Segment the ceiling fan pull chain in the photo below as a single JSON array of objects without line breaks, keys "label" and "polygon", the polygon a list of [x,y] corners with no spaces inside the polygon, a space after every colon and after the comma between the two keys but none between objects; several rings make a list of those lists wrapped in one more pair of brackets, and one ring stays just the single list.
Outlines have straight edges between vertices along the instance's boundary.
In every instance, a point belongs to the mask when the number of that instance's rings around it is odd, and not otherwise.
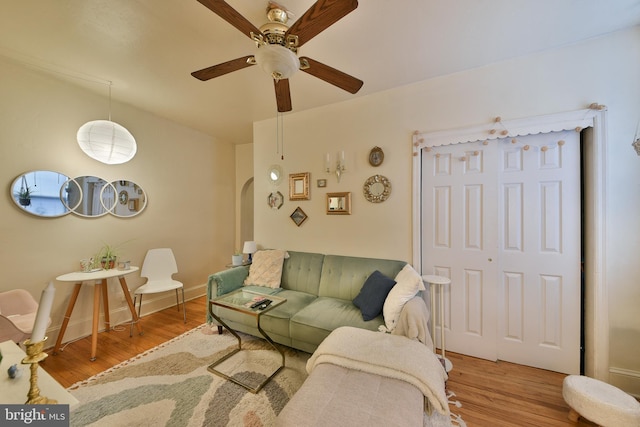
[{"label": "ceiling fan pull chain", "polygon": [[281,154],[281,160],[284,160],[284,130],[283,117],[283,113],[279,112],[277,113],[278,117],[280,129],[280,144],[281,150],[280,148]]},{"label": "ceiling fan pull chain", "polygon": [[277,112],[276,121],[276,153],[281,155],[281,160],[284,160],[284,149],[283,116],[281,112]]}]

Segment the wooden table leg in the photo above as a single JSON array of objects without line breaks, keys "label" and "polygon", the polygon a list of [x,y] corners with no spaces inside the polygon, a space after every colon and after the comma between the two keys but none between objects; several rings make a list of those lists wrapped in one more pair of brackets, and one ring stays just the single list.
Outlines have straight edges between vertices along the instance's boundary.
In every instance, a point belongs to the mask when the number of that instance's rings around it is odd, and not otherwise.
[{"label": "wooden table leg", "polygon": [[[139,320],[139,318],[136,312],[135,307],[131,298],[128,287],[125,280],[124,276],[118,277],[120,283],[126,300],[132,315],[132,322],[135,323],[136,327],[140,336],[143,332]],[[130,335],[131,337],[131,332]]]},{"label": "wooden table leg", "polygon": [[94,296],[93,317],[92,332],[91,351],[91,355],[90,360],[95,362],[96,358],[97,349],[98,329],[99,318],[100,298],[102,283],[100,282],[96,282],[94,286]]},{"label": "wooden table leg", "polygon": [[579,418],[580,418],[580,414],[572,408],[570,408],[570,413],[569,411],[568,419],[573,422],[578,422]]},{"label": "wooden table leg", "polygon": [[69,322],[69,320],[73,310],[81,288],[83,282],[78,282],[75,286],[69,301],[69,304],[62,323],[60,331],[58,335],[56,343],[54,347],[53,354],[56,355],[61,345],[63,338],[65,332]]},{"label": "wooden table leg", "polygon": [[111,331],[110,324],[110,313],[108,301],[108,288],[107,279],[103,279],[101,284],[102,290],[103,304],[105,324],[105,331]]}]

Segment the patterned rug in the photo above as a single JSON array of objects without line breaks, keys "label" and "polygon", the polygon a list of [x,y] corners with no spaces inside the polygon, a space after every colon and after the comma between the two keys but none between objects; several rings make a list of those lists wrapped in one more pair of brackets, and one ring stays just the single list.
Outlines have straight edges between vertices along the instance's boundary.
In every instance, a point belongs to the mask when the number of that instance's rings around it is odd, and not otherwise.
[{"label": "patterned rug", "polygon": [[[71,409],[70,426],[122,427],[129,426],[228,426],[265,427],[274,425],[276,416],[306,379],[306,362],[311,355],[282,346],[286,356],[285,366],[259,393],[255,394],[208,371],[207,366],[237,346],[237,340],[229,334],[217,335],[217,329],[203,325],[89,379],[75,384],[67,390],[81,402]],[[224,373],[257,384],[279,366],[281,358],[265,341],[243,335],[243,350],[216,367]],[[425,418],[425,426],[450,426],[452,422],[444,417]]]}]

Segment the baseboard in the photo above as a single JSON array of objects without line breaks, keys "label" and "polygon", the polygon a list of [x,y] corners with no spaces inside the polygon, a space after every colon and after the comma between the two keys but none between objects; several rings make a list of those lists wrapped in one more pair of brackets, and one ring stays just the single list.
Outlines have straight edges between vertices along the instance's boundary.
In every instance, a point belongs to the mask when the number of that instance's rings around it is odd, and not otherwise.
[{"label": "baseboard", "polygon": [[[66,330],[61,348],[64,348],[64,344],[92,335],[92,310],[78,310],[81,301],[79,300],[71,316]],[[148,314],[159,311],[176,305],[175,292],[169,291],[165,293],[146,295],[143,301],[141,315],[143,317]],[[120,326],[128,328],[131,320],[131,314],[124,298],[118,299],[109,297],[109,309],[110,324],[112,328]],[[206,283],[188,288],[185,288],[185,302],[190,300],[206,295]],[[59,334],[61,326],[61,320],[60,322],[48,328],[46,348],[53,348]],[[99,322],[99,332],[104,331],[104,315],[101,310]],[[202,318],[202,323],[206,323],[206,318]],[[187,318],[190,314],[187,310]]]},{"label": "baseboard", "polygon": [[637,398],[640,398],[640,372],[621,368],[611,367],[609,369],[609,382],[627,393]]}]

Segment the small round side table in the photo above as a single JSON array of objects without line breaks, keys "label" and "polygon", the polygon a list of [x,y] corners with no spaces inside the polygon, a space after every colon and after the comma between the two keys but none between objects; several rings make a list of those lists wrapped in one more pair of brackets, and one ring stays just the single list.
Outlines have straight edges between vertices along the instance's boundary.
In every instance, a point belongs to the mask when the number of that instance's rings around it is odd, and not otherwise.
[{"label": "small round side table", "polygon": [[[439,288],[440,336],[440,342],[441,354],[437,356],[443,361],[446,372],[452,371],[453,366],[452,362],[446,358],[445,341],[445,329],[444,322],[445,318],[444,311],[444,285],[451,284],[451,279],[443,276],[431,275],[423,275],[422,278],[424,282],[430,284],[431,316],[431,328],[432,336],[435,345],[436,337],[435,332],[436,314],[435,316],[436,309],[435,294],[437,285]],[[433,351],[437,353],[435,347]]]}]

